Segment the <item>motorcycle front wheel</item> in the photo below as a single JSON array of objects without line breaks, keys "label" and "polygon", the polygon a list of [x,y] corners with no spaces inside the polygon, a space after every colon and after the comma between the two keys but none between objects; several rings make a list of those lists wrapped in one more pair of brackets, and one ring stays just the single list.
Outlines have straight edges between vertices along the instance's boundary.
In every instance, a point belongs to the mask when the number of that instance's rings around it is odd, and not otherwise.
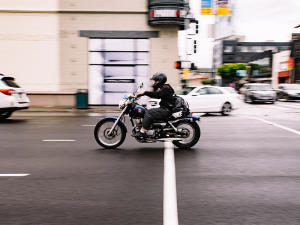
[{"label": "motorcycle front wheel", "polygon": [[116,148],[121,145],[124,141],[126,136],[126,132],[124,128],[118,123],[115,127],[112,133],[109,136],[108,134],[115,122],[115,120],[111,119],[104,119],[100,121],[99,121],[96,126],[94,132],[94,136],[98,144],[103,147],[107,149],[112,149]]},{"label": "motorcycle front wheel", "polygon": [[182,140],[180,141],[173,141],[173,144],[178,147],[181,148],[189,148],[193,146],[199,141],[201,133],[199,125],[195,122],[191,123],[185,122],[181,122],[175,127],[178,129],[182,129]]}]

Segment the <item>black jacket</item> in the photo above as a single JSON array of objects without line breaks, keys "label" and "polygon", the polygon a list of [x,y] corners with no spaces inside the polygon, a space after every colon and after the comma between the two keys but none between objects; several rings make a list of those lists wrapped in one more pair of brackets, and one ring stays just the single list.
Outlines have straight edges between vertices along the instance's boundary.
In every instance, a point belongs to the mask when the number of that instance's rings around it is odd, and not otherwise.
[{"label": "black jacket", "polygon": [[168,84],[164,84],[158,91],[148,92],[150,91],[145,91],[144,95],[145,95],[152,98],[161,99],[160,105],[161,107],[165,107],[171,110],[174,106],[174,103],[175,101],[173,96],[174,92],[173,88]]}]

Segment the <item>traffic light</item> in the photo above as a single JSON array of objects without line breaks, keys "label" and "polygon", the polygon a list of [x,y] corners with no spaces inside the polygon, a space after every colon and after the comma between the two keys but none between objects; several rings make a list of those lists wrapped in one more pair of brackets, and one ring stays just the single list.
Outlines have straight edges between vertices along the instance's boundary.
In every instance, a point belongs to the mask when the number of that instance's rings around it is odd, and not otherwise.
[{"label": "traffic light", "polygon": [[194,53],[197,53],[197,42],[198,41],[194,40]]},{"label": "traffic light", "polygon": [[178,69],[182,69],[182,66],[181,61],[176,61],[175,64],[175,68]]},{"label": "traffic light", "polygon": [[198,34],[198,20],[194,21],[196,22],[196,28],[195,33]]},{"label": "traffic light", "polygon": [[189,69],[193,70],[196,70],[197,68],[194,63],[191,63],[191,68]]},{"label": "traffic light", "polygon": [[176,61],[175,64],[175,68],[178,69],[182,69],[195,70],[197,69],[194,63],[193,63],[189,61]]}]

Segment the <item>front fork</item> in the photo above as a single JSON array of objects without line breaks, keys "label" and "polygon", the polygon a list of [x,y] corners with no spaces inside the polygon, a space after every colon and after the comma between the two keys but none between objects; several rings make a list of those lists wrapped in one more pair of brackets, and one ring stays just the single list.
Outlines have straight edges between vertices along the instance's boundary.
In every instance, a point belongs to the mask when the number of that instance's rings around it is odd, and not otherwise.
[{"label": "front fork", "polygon": [[121,113],[120,115],[115,122],[113,126],[110,130],[108,134],[108,136],[110,136],[115,128],[116,126],[119,122],[121,118],[125,112],[128,106],[125,106],[125,107]]}]

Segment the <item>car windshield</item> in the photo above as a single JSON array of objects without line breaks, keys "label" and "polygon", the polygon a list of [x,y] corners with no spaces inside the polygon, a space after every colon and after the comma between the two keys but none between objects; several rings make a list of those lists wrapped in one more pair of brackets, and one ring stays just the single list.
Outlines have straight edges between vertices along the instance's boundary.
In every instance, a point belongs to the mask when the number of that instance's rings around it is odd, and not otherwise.
[{"label": "car windshield", "polygon": [[254,85],[249,88],[255,91],[267,91],[272,90],[270,85],[256,85],[254,87]]},{"label": "car windshield", "polygon": [[293,85],[289,85],[283,86],[285,90],[300,90],[300,85],[295,85],[297,84]]},{"label": "car windshield", "polygon": [[195,89],[195,87],[186,87],[181,90],[175,93],[178,95],[186,95],[190,93],[191,91]]}]

